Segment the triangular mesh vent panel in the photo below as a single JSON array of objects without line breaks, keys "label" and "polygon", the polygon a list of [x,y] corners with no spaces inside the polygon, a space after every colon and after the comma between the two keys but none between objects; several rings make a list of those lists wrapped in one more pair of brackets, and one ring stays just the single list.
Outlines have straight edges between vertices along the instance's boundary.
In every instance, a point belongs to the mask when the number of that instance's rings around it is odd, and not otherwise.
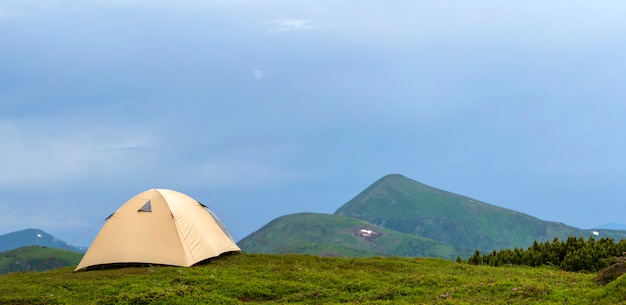
[{"label": "triangular mesh vent panel", "polygon": [[146,202],[138,211],[139,212],[149,212],[153,211],[151,209],[151,204],[150,200]]}]

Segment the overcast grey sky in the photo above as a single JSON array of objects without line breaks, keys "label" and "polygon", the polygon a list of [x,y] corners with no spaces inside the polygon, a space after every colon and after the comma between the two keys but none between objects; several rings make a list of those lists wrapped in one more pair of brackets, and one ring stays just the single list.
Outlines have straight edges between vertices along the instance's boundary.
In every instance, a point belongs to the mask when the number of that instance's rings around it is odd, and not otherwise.
[{"label": "overcast grey sky", "polygon": [[[70,243],[84,234],[133,196],[150,188],[168,188],[183,192],[211,207],[239,239],[281,215],[302,211],[331,213],[379,178],[397,172],[422,183],[539,217],[586,229],[611,222],[626,223],[626,140],[626,1],[608,1],[133,1],[0,0],[0,235],[25,228],[40,228]],[[88,246],[98,229],[75,243]]]}]

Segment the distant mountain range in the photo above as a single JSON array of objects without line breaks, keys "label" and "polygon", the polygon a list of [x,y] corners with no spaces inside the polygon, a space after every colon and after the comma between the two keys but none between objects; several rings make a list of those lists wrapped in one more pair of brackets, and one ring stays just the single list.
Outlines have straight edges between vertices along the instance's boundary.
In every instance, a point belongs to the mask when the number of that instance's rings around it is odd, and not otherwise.
[{"label": "distant mountain range", "polygon": [[[518,247],[526,248],[536,240],[540,242],[556,238],[565,239],[569,236],[626,238],[626,231],[601,229],[587,230],[577,228],[557,222],[544,221],[523,213],[489,204],[467,197],[431,187],[400,175],[395,174],[383,177],[338,209],[334,215],[316,214],[300,214],[288,215],[275,219],[256,232],[238,242],[243,251],[254,253],[306,253],[319,255],[360,256],[382,255],[440,257],[448,258],[465,257],[476,249],[489,252],[493,250]],[[368,236],[369,231],[378,233]]]},{"label": "distant mountain range", "polygon": [[28,246],[39,246],[62,249],[71,251],[82,252],[86,252],[86,248],[72,246],[61,240],[39,229],[27,229],[10,233],[4,235],[0,235],[0,252],[2,252]]},{"label": "distant mountain range", "polygon": [[626,226],[625,224],[615,223],[609,223],[599,226],[593,228],[596,229],[600,229],[617,230],[626,230]]}]

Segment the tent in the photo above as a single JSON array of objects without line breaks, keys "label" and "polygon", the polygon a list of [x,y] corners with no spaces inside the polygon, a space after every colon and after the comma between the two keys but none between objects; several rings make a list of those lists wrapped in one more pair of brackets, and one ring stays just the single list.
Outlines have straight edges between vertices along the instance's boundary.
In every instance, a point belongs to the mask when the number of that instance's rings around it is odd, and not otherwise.
[{"label": "tent", "polygon": [[109,217],[75,270],[101,265],[135,263],[161,264],[187,267],[209,258],[218,256],[224,252],[241,251],[238,247],[223,224],[206,206],[186,195],[172,190],[160,189],[152,189],[137,195],[126,202],[114,213]]}]

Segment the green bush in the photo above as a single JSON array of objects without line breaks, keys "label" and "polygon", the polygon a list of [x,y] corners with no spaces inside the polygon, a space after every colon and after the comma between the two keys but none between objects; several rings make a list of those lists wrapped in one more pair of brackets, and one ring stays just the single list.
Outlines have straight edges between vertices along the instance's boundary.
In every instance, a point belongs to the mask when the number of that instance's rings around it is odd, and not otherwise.
[{"label": "green bush", "polygon": [[[602,238],[596,241],[592,236],[586,240],[581,237],[569,237],[566,241],[562,242],[556,237],[552,242],[547,241],[542,243],[534,242],[533,245],[525,250],[517,248],[500,250],[486,254],[482,254],[477,249],[474,254],[465,261],[470,264],[496,266],[509,265],[542,266],[553,266],[566,271],[596,272],[609,266],[609,259],[617,257],[626,251],[626,240],[621,240],[617,243],[611,238]],[[460,258],[456,261],[463,261]]]},{"label": "green bush", "polygon": [[617,258],[609,259],[610,265],[602,270],[598,272],[598,273],[594,279],[595,282],[602,285],[605,285],[615,280],[623,275],[626,271],[626,257],[621,257]]}]

